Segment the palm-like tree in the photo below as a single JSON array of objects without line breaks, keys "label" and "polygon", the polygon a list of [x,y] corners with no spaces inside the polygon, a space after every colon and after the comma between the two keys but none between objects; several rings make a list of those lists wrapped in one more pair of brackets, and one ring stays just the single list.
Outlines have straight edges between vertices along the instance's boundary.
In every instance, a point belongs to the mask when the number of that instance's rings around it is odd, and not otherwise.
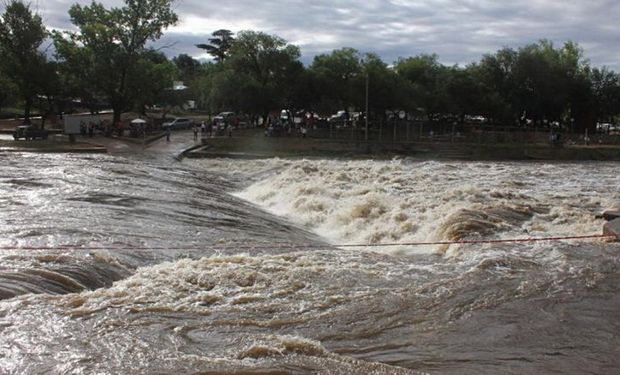
[{"label": "palm-like tree", "polygon": [[219,62],[223,62],[226,58],[234,40],[233,33],[229,30],[224,29],[220,29],[212,33],[213,38],[208,39],[210,44],[197,44],[196,47],[206,50],[209,54],[213,56],[215,61]]}]

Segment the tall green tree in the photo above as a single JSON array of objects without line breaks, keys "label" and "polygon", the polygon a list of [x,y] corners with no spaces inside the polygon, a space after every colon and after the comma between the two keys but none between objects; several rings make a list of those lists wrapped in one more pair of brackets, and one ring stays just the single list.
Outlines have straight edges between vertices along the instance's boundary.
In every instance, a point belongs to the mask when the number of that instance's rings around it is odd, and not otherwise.
[{"label": "tall green tree", "polygon": [[589,68],[588,63],[583,57],[583,52],[575,43],[567,42],[560,48],[555,48],[551,42],[544,40],[537,43],[529,45],[519,49],[512,72],[512,98],[513,106],[519,109],[537,124],[544,125],[554,121],[562,122],[573,130],[581,132],[588,128],[594,131],[594,111],[592,111],[592,95],[587,72]]},{"label": "tall green tree", "polygon": [[113,110],[115,122],[119,120],[122,113],[132,108],[136,97],[132,95],[129,84],[131,71],[136,67],[147,42],[159,39],[166,28],[175,24],[179,20],[173,9],[174,0],[124,0],[124,7],[106,9],[101,3],[93,2],[86,7],[76,3],[68,10],[72,23],[78,28],[78,32],[54,33],[54,41],[59,58],[68,64],[78,67],[83,72],[87,72],[86,83],[90,90],[101,95],[108,101]]},{"label": "tall green tree", "polygon": [[243,77],[244,84],[239,86],[239,95],[252,104],[252,113],[267,116],[270,110],[280,108],[288,104],[293,83],[303,71],[303,66],[299,60],[300,54],[299,48],[289,44],[282,38],[261,32],[249,31],[241,31],[238,35],[230,51],[230,56],[225,64],[226,69],[231,70],[236,75],[235,82]]},{"label": "tall green tree", "polygon": [[328,54],[323,54],[315,56],[313,62],[309,68],[314,80],[319,98],[319,111],[325,113],[332,113],[338,110],[347,109],[352,106],[361,107],[363,102],[365,75],[361,61],[362,57],[358,50],[351,48],[344,48],[335,50]]},{"label": "tall green tree", "polygon": [[209,62],[202,65],[200,71],[193,82],[192,88],[192,92],[198,108],[203,110],[207,110],[212,113],[219,112],[220,108],[216,108],[211,104],[213,82],[214,78],[222,69],[222,64],[214,64]]},{"label": "tall green tree", "polygon": [[386,110],[399,110],[403,109],[407,106],[409,97],[406,88],[399,79],[394,69],[389,67],[379,56],[373,53],[366,53],[361,61],[362,74],[357,76],[355,94],[355,107],[359,110],[365,110],[365,81],[368,80],[368,101],[370,114],[379,117],[386,117]]},{"label": "tall green tree", "polygon": [[14,104],[17,100],[19,94],[18,89],[14,82],[0,69],[0,109],[8,105]]},{"label": "tall green tree", "polygon": [[474,72],[476,68],[475,65],[470,65],[465,68],[455,66],[445,71],[445,83],[449,112],[457,117],[461,124],[464,120],[466,115],[477,115],[481,113],[483,109],[481,98],[483,94],[483,90],[480,82],[476,80]]},{"label": "tall green tree", "polygon": [[559,64],[559,57],[552,44],[546,41],[540,43],[532,44],[524,47],[519,50],[514,70],[515,98],[518,107],[522,108],[528,118],[532,119],[535,123],[542,124],[546,121],[559,121],[566,108],[567,100],[567,91],[566,82]]},{"label": "tall green tree", "polygon": [[166,56],[161,52],[152,49],[148,49],[141,54],[135,65],[131,70],[129,75],[128,90],[135,99],[134,102],[134,109],[142,114],[146,114],[146,108],[157,105],[163,108],[162,114],[163,118],[173,108],[181,105],[187,100],[185,90],[173,90],[173,82],[179,78],[179,72],[175,63],[168,60]]},{"label": "tall green tree", "polygon": [[504,48],[493,54],[484,55],[480,62],[472,69],[472,73],[481,86],[482,94],[482,108],[481,113],[494,123],[509,124],[515,123],[522,113],[522,109],[517,106],[514,99],[515,84],[514,77],[514,71],[518,52],[509,48]]},{"label": "tall green tree", "polygon": [[[566,80],[566,85],[568,105],[568,109],[565,113],[570,113],[572,130],[581,133],[587,130],[593,133],[596,131],[596,125],[597,115],[595,107],[595,98],[591,81],[590,80],[590,66],[589,61],[584,56],[583,50],[576,42],[568,41],[558,50],[559,58],[559,63],[563,78]],[[566,123],[566,114],[564,121]]]},{"label": "tall green tree", "polygon": [[613,118],[620,114],[620,75],[617,73],[605,67],[592,69],[590,76],[591,85],[595,103],[595,108],[597,115],[597,120],[604,122],[613,122]]},{"label": "tall green tree", "polygon": [[35,101],[35,105],[37,106],[42,117],[41,124],[44,128],[48,115],[59,112],[60,103],[62,102],[66,94],[62,87],[59,71],[59,64],[55,61],[48,61],[43,57],[38,69],[32,72],[32,77],[39,85],[38,89],[39,93],[38,100]]},{"label": "tall green tree", "polygon": [[232,31],[224,29],[220,29],[213,32],[208,44],[197,44],[196,47],[203,49],[209,54],[214,57],[215,62],[224,62],[227,57],[228,57],[230,49],[232,48],[235,38],[232,36],[234,35]]},{"label": "tall green tree", "polygon": [[443,72],[446,68],[438,62],[438,55],[431,55],[424,54],[399,60],[395,63],[395,70],[400,78],[408,83],[410,96],[412,102],[409,107],[418,108],[423,109],[426,114],[433,114],[439,112],[445,111],[444,105],[445,101],[443,100],[445,97],[442,86],[440,82]]},{"label": "tall green tree", "polygon": [[195,78],[200,69],[201,63],[190,56],[186,54],[181,54],[172,59],[179,72],[179,78],[187,84],[190,84]]},{"label": "tall green tree", "polygon": [[42,76],[35,74],[44,69],[47,60],[39,48],[47,36],[41,17],[33,13],[29,6],[18,0],[12,0],[7,4],[4,12],[0,17],[0,48],[1,56],[0,63],[6,73],[16,85],[24,102],[24,119],[28,122],[33,103],[40,90],[40,83],[38,79]]}]

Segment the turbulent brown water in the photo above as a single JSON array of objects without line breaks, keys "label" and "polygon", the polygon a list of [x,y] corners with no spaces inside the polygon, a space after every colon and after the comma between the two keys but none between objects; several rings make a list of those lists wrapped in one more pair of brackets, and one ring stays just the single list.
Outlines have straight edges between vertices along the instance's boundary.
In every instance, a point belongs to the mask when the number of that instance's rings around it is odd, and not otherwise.
[{"label": "turbulent brown water", "polygon": [[[180,162],[157,154],[137,157],[0,154],[0,359],[0,373],[374,373],[614,373],[620,371],[620,279],[619,244],[600,240],[439,246],[380,246],[392,243],[599,234],[603,223],[595,215],[620,203],[617,163],[551,164],[423,162],[404,159],[391,161],[263,160],[209,160]],[[377,245],[371,248],[336,246],[351,243]]]}]

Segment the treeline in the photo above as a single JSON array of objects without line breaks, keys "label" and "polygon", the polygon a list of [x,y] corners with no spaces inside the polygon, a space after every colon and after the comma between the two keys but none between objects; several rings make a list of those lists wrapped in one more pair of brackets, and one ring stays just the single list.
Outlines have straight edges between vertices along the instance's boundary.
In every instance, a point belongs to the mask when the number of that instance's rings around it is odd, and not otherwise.
[{"label": "treeline", "polygon": [[581,131],[587,128],[594,130],[597,121],[612,122],[620,112],[620,75],[606,68],[591,67],[578,45],[569,41],[559,48],[544,40],[518,49],[504,48],[464,67],[442,65],[436,55],[422,55],[399,59],[390,66],[373,53],[361,53],[355,49],[345,48],[317,56],[307,68],[299,62],[299,49],[280,38],[259,32],[243,31],[231,42],[225,43],[231,47],[225,52],[217,49],[218,37],[213,38],[210,53],[219,55],[217,63],[202,65],[186,76],[201,106],[213,112],[235,109],[250,113],[264,114],[271,109],[280,108],[304,109],[328,115],[342,109],[365,110],[367,99],[370,118],[379,118],[394,110],[403,110],[417,117],[463,121],[469,116],[482,116],[490,123],[512,126],[547,126],[554,123],[563,125],[566,130]]},{"label": "treeline", "polygon": [[[125,0],[125,6],[108,9],[94,2],[86,6],[74,4],[68,12],[78,32],[47,32],[41,18],[20,1],[14,0],[8,3],[0,19],[0,48],[3,58],[0,64],[0,106],[21,103],[26,119],[34,105],[43,113],[56,112],[77,99],[93,112],[103,107],[112,107],[116,121],[124,111],[135,110],[142,112],[156,105],[168,110],[193,98],[199,108],[214,113],[231,110],[263,116],[275,109],[301,109],[322,114],[330,114],[342,109],[365,111],[367,100],[369,118],[382,118],[389,110],[403,110],[415,116],[434,119],[448,118],[463,122],[468,116],[483,116],[491,123],[517,126],[560,124],[568,130],[594,129],[596,122],[612,122],[620,112],[620,76],[610,69],[591,67],[579,46],[569,41],[559,48],[544,40],[518,49],[504,48],[464,67],[442,65],[436,55],[422,55],[400,59],[388,66],[378,55],[345,48],[318,55],[307,68],[300,61],[300,50],[279,37],[256,31],[242,31],[235,35],[227,30],[218,30],[203,44],[196,45],[214,57],[212,62],[202,63],[185,54],[169,60],[162,52],[147,48],[148,42],[160,38],[165,29],[177,22],[172,0]],[[40,49],[47,37],[52,39],[55,52],[51,59]],[[189,90],[171,90],[174,80],[183,80]]]},{"label": "treeline", "polygon": [[[61,112],[64,108],[77,102],[94,112],[104,107],[113,109],[115,122],[119,120],[122,112],[137,109],[143,112],[146,107],[161,103],[172,105],[183,100],[179,95],[173,95],[172,83],[178,75],[178,68],[160,52],[146,47],[148,42],[159,39],[165,29],[177,23],[178,18],[173,9],[174,0],[125,0],[122,7],[105,8],[102,4],[94,2],[84,6],[77,3],[70,7],[69,16],[77,31],[58,31],[48,32],[40,16],[32,12],[28,5],[19,0],[10,0],[0,18],[0,80],[2,87],[0,106],[18,103],[24,108],[24,118],[28,121],[33,105],[43,114]],[[51,38],[54,51],[52,58],[40,47]]]}]

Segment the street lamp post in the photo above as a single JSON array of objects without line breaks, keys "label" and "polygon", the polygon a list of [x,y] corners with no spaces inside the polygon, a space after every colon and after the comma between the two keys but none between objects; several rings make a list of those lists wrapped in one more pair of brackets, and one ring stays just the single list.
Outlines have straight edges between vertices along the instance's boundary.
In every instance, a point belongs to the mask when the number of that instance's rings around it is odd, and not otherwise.
[{"label": "street lamp post", "polygon": [[365,87],[366,91],[365,96],[365,109],[366,113],[365,120],[365,142],[368,143],[369,137],[368,138],[369,127],[368,120],[369,114],[368,110],[369,104],[369,74],[367,70],[366,72],[366,76]]}]

